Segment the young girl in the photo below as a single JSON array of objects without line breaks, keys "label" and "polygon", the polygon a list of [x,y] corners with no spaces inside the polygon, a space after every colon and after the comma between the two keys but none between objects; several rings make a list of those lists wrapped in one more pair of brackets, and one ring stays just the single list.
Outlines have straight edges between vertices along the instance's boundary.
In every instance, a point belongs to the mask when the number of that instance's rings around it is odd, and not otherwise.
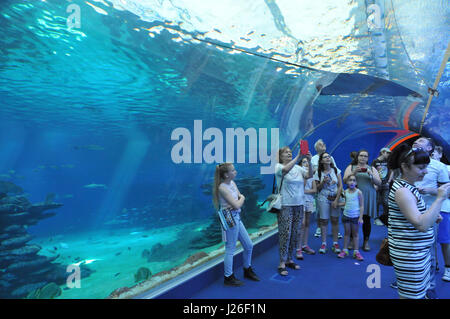
[{"label": "young girl", "polygon": [[[298,243],[297,251],[296,256],[297,259],[303,260],[303,256],[302,252],[313,255],[316,252],[310,248],[308,244],[309,228],[311,216],[314,210],[314,202],[315,200],[313,194],[315,194],[317,190],[314,182],[312,177],[308,179],[305,179],[304,198],[305,203],[304,208],[304,212],[305,210],[302,226],[300,233],[300,239]],[[304,157],[301,161],[301,166],[308,170],[309,166],[308,158]]]},{"label": "young girl", "polygon": [[251,261],[253,244],[240,218],[241,207],[244,205],[245,197],[239,191],[234,181],[237,173],[232,163],[224,163],[216,166],[213,189],[213,202],[216,209],[230,209],[235,223],[233,227],[228,228],[225,232],[226,241],[225,246],[224,269],[225,274],[224,281],[224,285],[235,286],[242,286],[243,282],[234,277],[233,270],[233,256],[238,238],[241,243],[244,250],[243,256],[244,272],[244,277],[256,281],[260,281],[251,266]]},{"label": "young girl", "polygon": [[338,254],[338,258],[343,258],[349,255],[348,246],[350,237],[353,237],[353,247],[357,248],[353,251],[353,257],[359,261],[363,261],[363,258],[358,249],[359,241],[359,225],[363,223],[364,201],[362,192],[356,187],[356,176],[353,174],[349,174],[346,181],[348,188],[345,192],[345,202],[344,211],[342,219],[344,226],[345,233],[344,238],[344,249]]},{"label": "young girl", "polygon": [[350,174],[355,175],[359,190],[362,192],[364,200],[364,217],[363,215],[364,223],[362,228],[363,238],[363,251],[370,251],[369,241],[371,232],[371,218],[375,219],[377,216],[377,201],[376,203],[377,194],[375,186],[379,187],[382,183],[376,168],[368,165],[369,154],[367,150],[361,149],[351,163],[345,170],[343,179],[345,183]]},{"label": "young girl", "polygon": [[338,206],[339,202],[339,195],[342,191],[342,180],[340,170],[334,166],[328,153],[324,152],[319,157],[319,167],[313,177],[315,181],[318,193],[317,199],[317,203],[319,214],[319,222],[321,229],[322,244],[318,252],[325,255],[327,248],[326,248],[328,222],[331,218],[333,241],[332,251],[336,253],[341,252],[338,242],[338,234],[340,210]]}]

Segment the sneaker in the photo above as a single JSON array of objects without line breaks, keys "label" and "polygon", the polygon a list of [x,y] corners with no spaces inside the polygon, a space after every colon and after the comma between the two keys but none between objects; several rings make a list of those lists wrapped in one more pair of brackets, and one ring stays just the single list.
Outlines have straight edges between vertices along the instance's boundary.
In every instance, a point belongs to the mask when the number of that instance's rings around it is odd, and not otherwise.
[{"label": "sneaker", "polygon": [[326,253],[327,249],[326,250],[326,245],[324,244],[322,244],[319,250],[319,253],[324,254]]},{"label": "sneaker", "polygon": [[302,251],[301,249],[297,249],[296,253],[296,257],[298,260],[302,260],[304,259],[303,256]]},{"label": "sneaker", "polygon": [[244,266],[244,278],[246,278],[255,281],[261,281],[255,273],[252,267],[250,266],[249,268],[245,268]]},{"label": "sneaker", "polygon": [[368,241],[364,241],[363,246],[363,250],[366,251],[370,251],[370,247]]},{"label": "sneaker", "polygon": [[349,255],[348,251],[343,250],[336,256],[339,258],[344,258]]},{"label": "sneaker", "polygon": [[317,228],[315,233],[314,236],[316,237],[320,237],[321,235],[321,229],[319,228]]},{"label": "sneaker", "polygon": [[442,278],[442,280],[449,282],[450,282],[450,267],[446,267],[445,270],[444,274]]},{"label": "sneaker", "polygon": [[377,217],[374,221],[374,224],[378,226],[384,226],[383,222],[378,218]]},{"label": "sneaker", "polygon": [[354,250],[353,257],[353,258],[357,259],[359,261],[363,261],[364,259],[358,250],[358,252],[355,252]]},{"label": "sneaker", "polygon": [[338,233],[338,239],[342,239],[343,237],[344,236],[340,233]]},{"label": "sneaker", "polygon": [[307,254],[312,255],[316,254],[314,253],[316,252],[307,245],[302,247],[302,251],[306,253]]},{"label": "sneaker", "polygon": [[436,293],[435,289],[430,289],[426,292],[425,299],[439,299]]},{"label": "sneaker", "polygon": [[231,286],[242,286],[244,283],[236,278],[235,279],[234,274],[232,274],[228,277],[224,276],[224,285]]},{"label": "sneaker", "polygon": [[339,244],[335,243],[336,244],[333,244],[332,248],[333,252],[338,253],[342,252],[341,251],[340,246],[339,248]]}]

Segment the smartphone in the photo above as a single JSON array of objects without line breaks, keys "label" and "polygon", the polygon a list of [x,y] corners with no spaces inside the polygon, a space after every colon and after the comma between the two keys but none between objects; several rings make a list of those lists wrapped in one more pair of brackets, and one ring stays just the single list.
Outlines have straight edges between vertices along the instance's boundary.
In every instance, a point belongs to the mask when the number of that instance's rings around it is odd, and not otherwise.
[{"label": "smartphone", "polygon": [[308,142],[307,140],[301,140],[300,145],[300,151],[301,155],[307,155],[309,151],[309,147]]}]

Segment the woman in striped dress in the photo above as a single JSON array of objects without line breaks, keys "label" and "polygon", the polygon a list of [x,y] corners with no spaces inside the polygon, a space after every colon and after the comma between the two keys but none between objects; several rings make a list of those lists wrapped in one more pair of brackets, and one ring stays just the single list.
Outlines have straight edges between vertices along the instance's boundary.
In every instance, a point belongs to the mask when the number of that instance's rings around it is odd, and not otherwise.
[{"label": "woman in striped dress", "polygon": [[424,298],[429,285],[431,261],[431,246],[434,240],[433,224],[441,221],[440,209],[443,202],[447,197],[450,190],[450,183],[444,185],[439,188],[436,200],[427,211],[425,203],[414,183],[421,180],[427,172],[427,168],[429,161],[429,154],[419,148],[412,148],[404,143],[395,149],[389,161],[390,169],[401,169],[401,178],[394,181],[389,194],[389,218],[388,235],[390,254],[396,275],[399,295],[401,299],[409,298],[414,299]]}]

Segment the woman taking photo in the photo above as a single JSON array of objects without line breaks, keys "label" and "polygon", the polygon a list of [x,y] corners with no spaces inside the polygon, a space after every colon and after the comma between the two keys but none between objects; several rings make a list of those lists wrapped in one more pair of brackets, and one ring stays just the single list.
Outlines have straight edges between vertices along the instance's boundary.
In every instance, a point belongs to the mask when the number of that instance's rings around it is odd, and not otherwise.
[{"label": "woman taking photo", "polygon": [[[360,150],[356,155],[351,164],[346,169],[344,173],[344,181],[346,184],[348,176],[352,174],[356,176],[357,184],[363,194],[364,200],[363,233],[363,251],[370,251],[369,241],[371,230],[371,218],[375,218],[378,216],[377,211],[377,192],[374,185],[381,186],[382,183],[377,170],[373,166],[368,165],[369,155],[368,151],[364,150]],[[358,247],[354,248],[358,250]]]},{"label": "woman taking photo", "polygon": [[409,298],[414,299],[424,298],[430,283],[431,253],[431,247],[434,240],[433,224],[441,220],[440,211],[442,203],[448,196],[450,189],[450,183],[442,185],[438,190],[437,198],[427,210],[426,204],[414,183],[422,180],[427,172],[427,166],[430,161],[429,154],[420,148],[412,148],[404,143],[395,149],[389,160],[389,168],[401,170],[401,178],[395,180],[390,190],[389,199],[388,237],[390,254],[397,280],[398,292],[401,299]]},{"label": "woman taking photo", "polygon": [[[292,256],[297,247],[299,239],[303,216],[304,202],[304,180],[310,178],[312,174],[311,164],[308,169],[296,165],[300,157],[300,152],[294,159],[290,148],[286,146],[279,150],[279,162],[275,167],[275,175],[278,187],[280,190],[282,205],[281,212],[277,214],[279,241],[279,252],[280,260],[278,268],[279,274],[283,276],[288,275],[286,267],[296,270],[300,270],[300,266],[293,261]],[[311,155],[309,151],[307,157],[309,163],[311,160]]]}]

